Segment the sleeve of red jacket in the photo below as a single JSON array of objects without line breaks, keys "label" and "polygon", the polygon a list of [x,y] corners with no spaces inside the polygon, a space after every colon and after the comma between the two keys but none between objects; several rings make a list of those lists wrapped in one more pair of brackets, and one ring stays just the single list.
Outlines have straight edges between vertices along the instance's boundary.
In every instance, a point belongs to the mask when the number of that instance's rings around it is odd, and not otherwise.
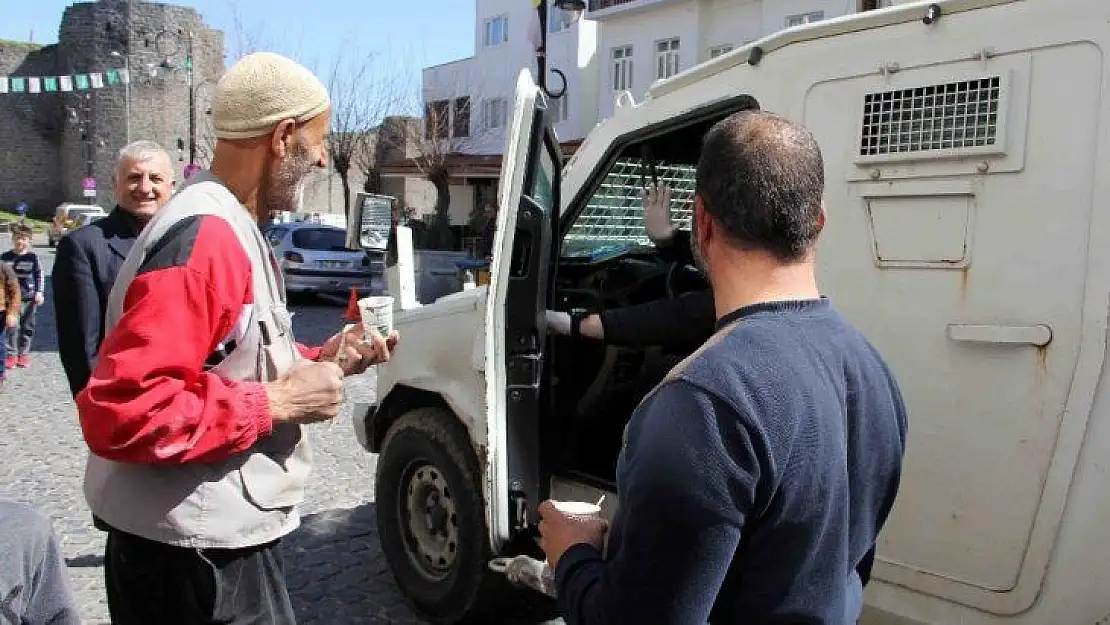
[{"label": "sleeve of red jacket", "polygon": [[120,462],[166,465],[223,460],[247,449],[259,438],[269,435],[273,424],[267,397],[261,383],[229,380],[204,370],[204,362],[227,335],[253,298],[250,261],[229,224],[214,216],[196,216],[175,224],[150,252],[126,292],[123,315],[104,340],[89,384],[76,398],[83,433],[92,453]]},{"label": "sleeve of red jacket", "polygon": [[309,360],[318,361],[322,350],[322,346],[310,347],[297,342],[296,346],[302,357]]}]

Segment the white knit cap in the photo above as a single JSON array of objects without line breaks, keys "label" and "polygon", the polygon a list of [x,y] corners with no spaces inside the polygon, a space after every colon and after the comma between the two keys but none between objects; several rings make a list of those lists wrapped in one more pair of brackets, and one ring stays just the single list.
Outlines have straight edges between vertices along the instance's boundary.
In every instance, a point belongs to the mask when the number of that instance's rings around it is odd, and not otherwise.
[{"label": "white knit cap", "polygon": [[293,119],[300,123],[310,120],[329,108],[330,102],[326,88],[311,71],[292,60],[274,53],[258,52],[243,57],[228,70],[217,84],[213,114],[216,138],[232,140],[257,137],[270,133],[283,119]]}]

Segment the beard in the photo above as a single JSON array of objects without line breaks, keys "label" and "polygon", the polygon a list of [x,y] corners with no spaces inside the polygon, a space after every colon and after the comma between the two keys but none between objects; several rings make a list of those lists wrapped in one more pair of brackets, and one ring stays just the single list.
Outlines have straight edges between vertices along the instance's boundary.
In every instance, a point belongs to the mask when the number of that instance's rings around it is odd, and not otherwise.
[{"label": "beard", "polygon": [[300,140],[294,140],[289,154],[268,177],[264,189],[264,211],[272,211],[291,212],[296,210],[299,206],[308,177],[316,168],[315,161],[309,149]]}]

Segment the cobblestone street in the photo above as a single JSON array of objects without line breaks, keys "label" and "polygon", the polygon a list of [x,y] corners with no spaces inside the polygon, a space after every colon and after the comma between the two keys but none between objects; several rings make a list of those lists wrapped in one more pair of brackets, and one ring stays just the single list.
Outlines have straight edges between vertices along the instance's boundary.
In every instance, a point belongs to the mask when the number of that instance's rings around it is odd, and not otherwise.
[{"label": "cobblestone street", "polygon": [[[375,528],[373,499],[374,459],[357,445],[351,428],[349,408],[352,400],[374,392],[369,375],[347,381],[348,404],[340,418],[330,423],[311,426],[314,443],[315,466],[300,528],[286,543],[287,576],[301,623],[418,623],[399,594],[382,556]],[[0,497],[31,503],[52,518],[61,537],[76,594],[88,623],[108,622],[102,577],[103,534],[93,528],[81,488],[86,451],[56,349],[55,322],[47,284],[47,303],[38,313],[31,368],[11,370],[0,403],[0,420],[3,424],[0,440]],[[340,327],[343,306],[319,301],[296,306],[294,320],[298,338],[307,343],[318,342]],[[54,251],[40,245],[37,250],[49,276]],[[0,249],[8,247],[6,234]]]}]

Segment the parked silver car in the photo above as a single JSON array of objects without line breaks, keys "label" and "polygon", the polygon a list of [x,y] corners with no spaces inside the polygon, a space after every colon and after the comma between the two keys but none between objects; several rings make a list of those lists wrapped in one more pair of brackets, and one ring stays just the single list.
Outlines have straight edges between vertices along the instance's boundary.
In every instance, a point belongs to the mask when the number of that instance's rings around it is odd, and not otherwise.
[{"label": "parked silver car", "polygon": [[346,233],[344,229],[312,222],[276,223],[268,228],[265,234],[281,264],[285,276],[286,290],[291,293],[330,293],[347,295],[352,287],[357,288],[361,296],[384,291],[384,257],[380,255],[370,255],[362,250],[351,250],[345,246]]}]

